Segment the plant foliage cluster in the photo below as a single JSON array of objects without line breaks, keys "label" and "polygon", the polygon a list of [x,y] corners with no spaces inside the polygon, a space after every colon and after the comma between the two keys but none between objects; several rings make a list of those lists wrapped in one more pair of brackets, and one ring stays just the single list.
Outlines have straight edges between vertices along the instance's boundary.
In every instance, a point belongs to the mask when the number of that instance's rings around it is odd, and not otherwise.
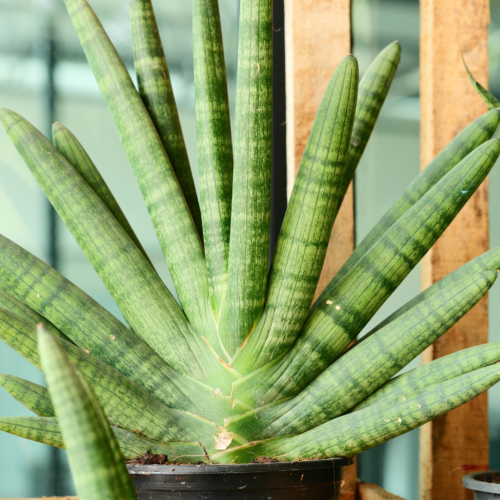
[{"label": "plant foliage cluster", "polygon": [[[96,437],[93,443],[103,447],[103,461],[134,458],[150,451],[180,462],[246,463],[261,455],[288,460],[354,455],[421,425],[480,394],[500,379],[500,344],[488,344],[461,351],[393,378],[398,372],[456,322],[482,298],[495,281],[500,264],[500,249],[493,249],[453,272],[391,315],[354,346],[350,344],[448,226],[487,175],[500,154],[500,141],[491,138],[500,121],[500,112],[494,108],[471,123],[417,177],[361,243],[311,307],[335,219],[388,92],[400,58],[400,46],[396,41],[382,51],[359,82],[356,58],[348,55],[337,67],[327,87],[308,140],[273,258],[269,263],[272,117],[272,0],[241,0],[236,115],[232,136],[218,0],[193,0],[194,63],[200,192],[197,196],[151,0],[130,0],[130,10],[138,90],[87,0],[64,0],[136,176],[176,288],[179,304],[163,283],[98,170],[76,137],[63,125],[55,123],[52,143],[15,111],[1,110],[1,120],[13,143],[118,304],[128,326],[118,320],[75,285],[29,252],[0,235],[0,338],[39,368],[45,368],[50,390],[11,375],[0,375],[0,385],[38,416],[0,418],[0,430],[55,446],[73,448],[82,429]],[[71,426],[61,397],[92,410],[71,438]],[[49,333],[41,333],[40,357],[35,324],[42,322]],[[69,380],[78,390],[79,398],[73,397]],[[66,357],[81,375],[69,370]],[[105,425],[101,407],[112,426]]]}]

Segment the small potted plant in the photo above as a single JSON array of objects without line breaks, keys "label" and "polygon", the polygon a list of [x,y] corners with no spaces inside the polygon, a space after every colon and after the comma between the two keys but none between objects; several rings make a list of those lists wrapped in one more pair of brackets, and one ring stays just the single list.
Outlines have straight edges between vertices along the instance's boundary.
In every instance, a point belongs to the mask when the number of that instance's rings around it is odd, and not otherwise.
[{"label": "small potted plant", "polygon": [[[494,284],[500,264],[500,248],[494,249],[464,265],[403,306],[352,347],[352,341],[436,241],[484,179],[500,154],[500,141],[491,138],[500,121],[500,111],[492,110],[475,120],[451,142],[411,184],[357,248],[311,308],[333,223],[388,91],[401,54],[396,41],[381,52],[359,83],[356,58],[348,55],[337,68],[327,88],[311,131],[271,264],[269,258],[271,187],[272,75],[272,1],[241,0],[235,133],[232,140],[222,40],[217,0],[193,0],[196,108],[201,198],[196,193],[151,0],[131,0],[131,16],[138,91],[87,0],[66,0],[67,8],[114,121],[145,200],[177,292],[179,305],[158,275],[99,172],[75,136],[61,124],[54,124],[52,143],[22,117],[6,108],[0,112],[3,125],[29,168],[103,280],[127,321],[127,327],[55,270],[8,239],[0,235],[0,338],[40,368],[35,324],[42,322],[95,392],[135,482],[139,498],[198,498],[216,494],[218,498],[338,498],[342,469],[354,455],[415,428],[477,396],[500,380],[500,344],[484,345],[461,351],[395,378],[391,378],[464,315]],[[58,447],[65,447],[65,431],[52,402],[54,391],[9,375],[1,375],[0,385],[39,417],[0,418],[1,430]]]},{"label": "small potted plant", "polygon": [[489,471],[485,472],[478,472],[464,476],[463,481],[464,487],[473,491],[474,493],[474,498],[478,500],[498,500],[500,497],[500,471]]}]

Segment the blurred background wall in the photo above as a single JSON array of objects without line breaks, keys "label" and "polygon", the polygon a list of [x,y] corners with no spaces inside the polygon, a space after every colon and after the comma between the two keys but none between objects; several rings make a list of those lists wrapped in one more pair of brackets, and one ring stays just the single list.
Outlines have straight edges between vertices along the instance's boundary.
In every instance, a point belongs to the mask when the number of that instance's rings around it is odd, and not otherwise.
[{"label": "blurred background wall", "polygon": [[[75,133],[97,165],[163,278],[171,286],[169,274],[140,193],[110,118],[61,0],[0,0],[0,105],[19,112],[49,136],[51,122],[56,119]],[[393,40],[399,40],[402,46],[402,60],[391,91],[356,175],[356,237],[359,242],[419,171],[419,0],[352,0],[353,52],[359,58],[361,74],[380,50]],[[4,132],[0,133],[0,232],[52,265],[120,318],[120,312],[79,247],[51,209],[46,199]],[[73,489],[64,452],[0,432],[0,499],[71,494]],[[192,166],[197,181],[197,165],[190,2],[186,0],[153,0],[165,49]],[[418,499],[418,429],[360,456],[360,475],[363,480],[375,482],[408,500]],[[133,66],[127,2],[116,0],[90,1],[132,74]],[[222,18],[231,105],[234,113],[236,69],[238,0],[219,0]],[[500,97],[500,0],[491,0],[492,12],[490,42],[491,90]],[[0,371],[43,383],[43,375],[7,346],[0,344]],[[500,387],[490,390],[491,468],[500,470]],[[379,311],[367,329],[419,292],[419,272],[417,268],[404,282],[397,293]],[[492,247],[500,244],[500,171],[497,166],[490,178],[490,218]],[[500,341],[500,289],[497,284],[490,294],[490,341]],[[28,411],[0,389],[0,416],[29,415]],[[419,364],[418,358],[409,368]]]}]

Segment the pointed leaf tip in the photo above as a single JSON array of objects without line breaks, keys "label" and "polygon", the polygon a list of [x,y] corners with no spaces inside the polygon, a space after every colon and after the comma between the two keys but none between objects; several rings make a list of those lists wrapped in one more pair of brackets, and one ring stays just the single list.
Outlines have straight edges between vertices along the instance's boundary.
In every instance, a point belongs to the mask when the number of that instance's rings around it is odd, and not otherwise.
[{"label": "pointed leaf tip", "polygon": [[341,63],[345,63],[344,62],[348,63],[352,63],[356,65],[357,67],[358,63],[357,59],[354,55],[350,54],[346,56],[345,56]]},{"label": "pointed leaf tip", "polygon": [[52,124],[52,132],[53,136],[56,132],[67,129],[66,128],[66,127],[59,122],[58,123],[57,121]]},{"label": "pointed leaf tip", "polygon": [[7,131],[7,124],[6,122],[7,118],[13,116],[11,115],[16,115],[16,113],[12,111],[7,108],[0,108],[0,119],[2,122],[2,123],[6,129]]}]

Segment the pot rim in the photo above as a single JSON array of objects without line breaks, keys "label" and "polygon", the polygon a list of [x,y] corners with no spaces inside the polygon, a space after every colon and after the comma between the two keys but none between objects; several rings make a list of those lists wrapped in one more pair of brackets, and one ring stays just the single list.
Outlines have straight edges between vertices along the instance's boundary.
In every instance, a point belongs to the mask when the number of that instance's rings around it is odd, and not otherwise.
[{"label": "pot rim", "polygon": [[489,478],[492,481],[494,473],[499,480],[500,478],[500,471],[486,471],[484,472],[478,472],[467,475],[463,477],[463,485],[465,488],[481,492],[494,493],[500,493],[500,484],[496,483],[488,482]]},{"label": "pot rim", "polygon": [[172,474],[190,474],[188,473],[207,474],[242,473],[255,472],[270,472],[317,469],[340,467],[351,465],[354,461],[354,457],[336,457],[327,459],[311,460],[288,462],[255,463],[243,464],[211,464],[189,465],[144,465],[126,464],[131,475]]}]

